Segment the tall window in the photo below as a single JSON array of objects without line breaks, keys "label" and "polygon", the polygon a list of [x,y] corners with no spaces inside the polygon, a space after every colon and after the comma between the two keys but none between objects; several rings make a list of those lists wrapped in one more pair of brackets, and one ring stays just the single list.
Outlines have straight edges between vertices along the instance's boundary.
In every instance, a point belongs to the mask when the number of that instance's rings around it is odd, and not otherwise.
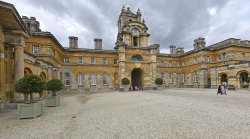
[{"label": "tall window", "polygon": [[103,74],[103,84],[106,85],[108,84],[108,74],[104,73],[106,74]]},{"label": "tall window", "polygon": [[197,63],[197,59],[195,58],[193,58],[193,63]]},{"label": "tall window", "polygon": [[83,83],[83,77],[82,79],[83,75],[80,71],[78,74],[78,85],[82,85]]},{"label": "tall window", "polygon": [[118,64],[118,59],[114,59],[114,64]]},{"label": "tall window", "polygon": [[207,57],[206,61],[209,62],[210,62],[210,56],[207,56]]},{"label": "tall window", "polygon": [[90,63],[93,64],[95,64],[95,58],[91,58],[91,59]]},{"label": "tall window", "polygon": [[169,73],[169,82],[172,83],[173,83],[173,74],[171,73]]},{"label": "tall window", "polygon": [[107,64],[107,59],[105,58],[102,59],[102,64]]},{"label": "tall window", "polygon": [[65,72],[65,86],[69,86],[70,84],[70,76],[68,72]]},{"label": "tall window", "polygon": [[33,45],[33,53],[36,54],[40,53],[40,49],[39,45]]},{"label": "tall window", "polygon": [[198,82],[198,72],[196,71],[194,71],[193,76],[193,82]]},{"label": "tall window", "polygon": [[160,66],[164,66],[164,61],[160,61]]},{"label": "tall window", "polygon": [[161,77],[164,81],[164,73],[161,73]]},{"label": "tall window", "polygon": [[218,55],[217,57],[217,61],[221,61],[221,55]]},{"label": "tall window", "polygon": [[78,57],[78,64],[82,64],[83,63],[82,58],[83,57]]},{"label": "tall window", "polygon": [[70,62],[69,57],[64,57],[64,63],[69,63]]},{"label": "tall window", "polygon": [[172,61],[169,61],[169,67],[172,67]]},{"label": "tall window", "polygon": [[138,37],[137,36],[133,36],[133,43],[134,47],[138,47]]},{"label": "tall window", "polygon": [[95,73],[92,73],[91,76],[91,85],[96,85],[96,77]]}]

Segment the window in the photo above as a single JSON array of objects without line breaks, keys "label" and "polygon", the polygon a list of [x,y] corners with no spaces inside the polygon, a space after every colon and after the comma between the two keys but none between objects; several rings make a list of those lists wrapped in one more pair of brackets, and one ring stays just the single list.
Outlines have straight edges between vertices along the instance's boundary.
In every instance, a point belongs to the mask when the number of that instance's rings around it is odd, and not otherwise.
[{"label": "window", "polygon": [[172,65],[172,61],[169,61],[169,67],[173,66]]},{"label": "window", "polygon": [[142,61],[142,56],[141,56],[137,54],[132,56],[131,61]]},{"label": "window", "polygon": [[64,63],[69,63],[70,62],[69,57],[64,57]]},{"label": "window", "polygon": [[160,66],[164,66],[164,61],[160,61]]},{"label": "window", "polygon": [[107,59],[105,58],[102,59],[102,64],[107,64]]},{"label": "window", "polygon": [[83,57],[78,57],[78,61],[77,59],[78,63],[78,64],[82,64],[83,63],[82,58]]},{"label": "window", "polygon": [[207,57],[206,61],[209,62],[210,62],[210,56],[207,56]]},{"label": "window", "polygon": [[106,74],[103,74],[103,85],[107,85],[108,83],[108,74],[104,73]]},{"label": "window", "polygon": [[244,60],[245,56],[245,53],[242,53],[242,57]]},{"label": "window", "polygon": [[221,55],[218,55],[217,57],[217,61],[221,61]]},{"label": "window", "polygon": [[161,77],[164,81],[164,73],[161,73]]},{"label": "window", "polygon": [[135,36],[133,38],[133,45],[134,47],[138,47],[138,38],[139,37]]},{"label": "window", "polygon": [[169,73],[169,83],[173,83],[173,77],[172,73]]},{"label": "window", "polygon": [[96,77],[95,73],[92,73],[91,76],[91,85],[96,85]]},{"label": "window", "polygon": [[33,53],[36,54],[40,53],[40,50],[39,45],[33,45]]},{"label": "window", "polygon": [[65,86],[69,86],[70,84],[70,76],[68,72],[63,73],[65,74]]},{"label": "window", "polygon": [[90,63],[93,64],[95,64],[95,58],[91,58],[91,59]]},{"label": "window", "polygon": [[78,85],[83,85],[83,77],[82,79],[83,75],[80,71],[80,73],[78,73]]},{"label": "window", "polygon": [[118,59],[114,59],[114,64],[118,64]]},{"label": "window", "polygon": [[198,82],[198,72],[196,71],[194,71],[193,76],[193,82]]},{"label": "window", "polygon": [[222,58],[223,60],[226,59],[226,53],[222,53]]},{"label": "window", "polygon": [[197,59],[195,58],[193,58],[193,63],[197,63]]}]

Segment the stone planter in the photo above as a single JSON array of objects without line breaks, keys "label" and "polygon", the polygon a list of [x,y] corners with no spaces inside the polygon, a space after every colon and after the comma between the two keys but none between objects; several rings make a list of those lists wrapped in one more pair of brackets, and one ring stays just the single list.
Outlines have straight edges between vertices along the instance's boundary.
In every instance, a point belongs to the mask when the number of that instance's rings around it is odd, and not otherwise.
[{"label": "stone planter", "polygon": [[44,106],[51,107],[55,107],[60,105],[60,96],[53,96],[46,98],[46,105]]},{"label": "stone planter", "polygon": [[157,85],[156,90],[162,90],[164,88],[162,86],[158,86]]},{"label": "stone planter", "polygon": [[17,114],[19,119],[26,118],[34,118],[39,116],[43,114],[43,103],[40,101],[37,102],[29,104],[18,104],[17,107]]},{"label": "stone planter", "polygon": [[129,90],[129,88],[127,87],[123,87],[125,88],[120,88],[120,92],[128,92]]}]

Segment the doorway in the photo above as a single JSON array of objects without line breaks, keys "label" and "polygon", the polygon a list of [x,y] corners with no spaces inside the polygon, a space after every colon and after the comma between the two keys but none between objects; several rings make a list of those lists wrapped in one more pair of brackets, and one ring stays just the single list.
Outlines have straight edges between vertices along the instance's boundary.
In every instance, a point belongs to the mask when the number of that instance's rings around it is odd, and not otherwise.
[{"label": "doorway", "polygon": [[142,74],[143,74],[142,70],[139,68],[134,68],[131,73],[131,85],[133,86],[137,86],[138,88],[142,88],[143,86],[143,82],[142,78],[143,78]]}]

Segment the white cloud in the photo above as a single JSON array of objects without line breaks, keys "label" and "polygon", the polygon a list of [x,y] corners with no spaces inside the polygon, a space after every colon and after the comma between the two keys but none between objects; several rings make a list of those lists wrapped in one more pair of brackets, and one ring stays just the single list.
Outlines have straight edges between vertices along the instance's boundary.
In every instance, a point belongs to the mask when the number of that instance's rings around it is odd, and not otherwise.
[{"label": "white cloud", "polygon": [[212,16],[216,14],[217,13],[217,9],[214,7],[210,7],[212,8],[208,8],[208,13]]}]

